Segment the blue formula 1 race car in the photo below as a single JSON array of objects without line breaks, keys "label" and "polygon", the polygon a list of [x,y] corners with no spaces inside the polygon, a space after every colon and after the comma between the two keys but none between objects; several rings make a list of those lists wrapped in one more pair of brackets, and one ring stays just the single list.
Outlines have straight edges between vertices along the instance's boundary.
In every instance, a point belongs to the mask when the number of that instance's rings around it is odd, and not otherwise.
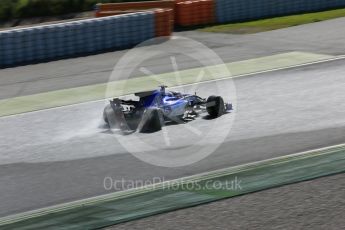
[{"label": "blue formula 1 race car", "polygon": [[119,129],[126,133],[137,131],[145,133],[160,131],[163,126],[170,122],[177,123],[184,123],[193,119],[203,112],[207,112],[211,118],[217,118],[232,110],[232,103],[224,103],[223,97],[217,96],[210,96],[207,100],[196,95],[186,94],[166,90],[166,86],[161,86],[159,89],[151,91],[137,93],[133,94],[139,98],[139,100],[124,100],[117,98],[110,100],[110,104],[105,107],[103,114],[104,121],[108,124],[111,129]]}]

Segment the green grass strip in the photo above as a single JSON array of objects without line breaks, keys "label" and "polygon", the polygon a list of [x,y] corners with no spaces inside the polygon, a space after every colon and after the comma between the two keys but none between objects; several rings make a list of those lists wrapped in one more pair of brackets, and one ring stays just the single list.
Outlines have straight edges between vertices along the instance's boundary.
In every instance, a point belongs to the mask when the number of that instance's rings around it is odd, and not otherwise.
[{"label": "green grass strip", "polygon": [[202,174],[143,188],[120,192],[95,198],[22,214],[0,219],[0,229],[6,229],[82,229],[99,228],[157,214],[206,203],[284,185],[312,179],[333,174],[345,172],[345,145],[333,147],[292,155],[277,158]]},{"label": "green grass strip", "polygon": [[226,33],[241,34],[257,33],[260,32],[273,30],[306,24],[310,23],[317,22],[343,17],[345,16],[345,9],[338,9],[336,10],[325,11],[323,12],[309,13],[297,15],[288,16],[272,18],[246,22],[236,23],[232,23],[219,25],[206,27],[198,30],[208,32]]},{"label": "green grass strip", "polygon": [[[100,100],[105,98],[107,85],[112,89],[111,97],[116,97],[140,91],[153,89],[160,85],[164,84],[170,87],[212,80],[216,80],[213,75],[207,74],[200,80],[197,79],[199,74],[203,69],[206,73],[216,67],[203,67],[179,71],[181,78],[181,82],[175,77],[177,73],[167,73],[156,75],[154,78],[149,76],[140,77],[127,80],[117,81],[111,82],[107,84],[100,84],[48,92],[33,95],[17,97],[8,99],[0,100],[0,117],[57,107],[85,102]],[[296,65],[308,63],[332,58],[332,56],[318,54],[299,52],[291,52],[231,63],[227,63],[226,66],[234,77],[241,75],[281,68],[287,68]]]}]

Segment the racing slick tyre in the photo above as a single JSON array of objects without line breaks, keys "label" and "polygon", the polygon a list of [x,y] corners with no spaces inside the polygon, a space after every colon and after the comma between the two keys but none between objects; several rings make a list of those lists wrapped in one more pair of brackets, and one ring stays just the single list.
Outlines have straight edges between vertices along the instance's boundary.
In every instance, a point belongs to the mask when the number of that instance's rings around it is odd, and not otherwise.
[{"label": "racing slick tyre", "polygon": [[112,104],[110,104],[106,106],[103,113],[103,118],[105,122],[109,127],[111,130],[120,129],[124,134],[128,134],[136,130],[131,129],[129,125],[128,126],[127,121],[121,109],[122,108],[117,108],[112,106]]},{"label": "racing slick tyre", "polygon": [[219,117],[223,115],[224,114],[226,110],[223,98],[219,96],[209,96],[206,103],[206,109],[209,115],[213,118]]},{"label": "racing slick tyre", "polygon": [[138,126],[138,131],[142,133],[150,133],[155,132],[161,130],[164,123],[164,119],[161,110],[154,108],[149,108],[144,111],[141,121]]},{"label": "racing slick tyre", "polygon": [[116,124],[115,119],[115,113],[110,104],[106,106],[103,112],[103,118],[106,124],[108,124],[110,127],[111,128],[115,127]]}]

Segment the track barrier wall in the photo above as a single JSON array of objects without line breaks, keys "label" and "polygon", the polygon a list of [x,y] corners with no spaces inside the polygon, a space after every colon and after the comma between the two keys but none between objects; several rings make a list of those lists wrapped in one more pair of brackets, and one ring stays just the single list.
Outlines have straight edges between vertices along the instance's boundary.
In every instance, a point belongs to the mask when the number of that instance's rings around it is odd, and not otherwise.
[{"label": "track barrier wall", "polygon": [[175,2],[174,0],[164,0],[162,1],[152,1],[140,2],[118,3],[113,3],[97,4],[96,7],[95,13],[95,17],[100,17],[112,15],[115,15],[123,13],[127,11],[140,11],[154,9],[172,9],[173,11]]},{"label": "track barrier wall", "polygon": [[98,4],[97,6],[99,10],[104,11],[111,11],[113,10],[118,11],[132,9],[142,9],[163,8],[167,8],[172,9],[174,6],[175,1],[173,0],[165,0],[161,1],[152,1],[138,2],[118,3],[114,3]]},{"label": "track barrier wall", "polygon": [[0,67],[15,65],[22,63],[36,62],[61,58],[71,57],[76,55],[99,52],[104,50],[115,49],[121,49],[133,46],[148,39],[155,37],[155,12],[139,12],[136,13],[100,18],[64,23],[40,26],[4,31],[0,31]]},{"label": "track barrier wall", "polygon": [[159,9],[155,10],[155,36],[158,37],[163,37],[161,36],[167,37],[171,36],[173,30],[174,24],[174,13],[173,9]]},{"label": "track barrier wall", "polygon": [[99,52],[112,49],[121,49],[128,48],[153,37],[170,36],[173,30],[174,24],[180,26],[193,26],[218,23],[234,22],[257,19],[268,17],[286,15],[304,12],[310,12],[345,7],[345,0],[228,0],[165,0],[159,1],[97,4],[95,16],[99,18],[56,24],[4,31],[0,31],[0,68],[15,65],[71,57],[83,54]]},{"label": "track barrier wall", "polygon": [[262,18],[276,16],[289,15],[297,13],[319,11],[328,9],[344,7],[345,5],[345,0],[215,0],[216,10],[216,20],[218,23],[235,22]]},{"label": "track barrier wall", "polygon": [[194,1],[181,1],[176,3],[175,10],[175,21],[176,25],[181,26],[193,26],[198,25],[211,24],[215,22],[215,5],[214,0],[196,0]]},{"label": "track barrier wall", "polygon": [[125,13],[129,12],[153,9],[157,8],[168,9],[174,9],[175,25],[180,26],[193,26],[217,23],[236,22],[263,18],[275,16],[289,15],[297,13],[318,11],[322,10],[345,7],[345,0],[288,0],[206,0],[169,0],[165,1],[136,2],[128,3],[115,3],[97,4],[96,17],[100,17]]}]

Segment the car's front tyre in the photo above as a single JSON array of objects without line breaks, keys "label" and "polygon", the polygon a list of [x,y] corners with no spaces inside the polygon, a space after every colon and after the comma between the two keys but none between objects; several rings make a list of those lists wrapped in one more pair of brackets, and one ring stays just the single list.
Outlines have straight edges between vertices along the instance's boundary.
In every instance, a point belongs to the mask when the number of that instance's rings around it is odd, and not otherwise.
[{"label": "car's front tyre", "polygon": [[206,103],[206,109],[209,115],[213,118],[219,117],[223,115],[224,114],[226,110],[224,101],[222,97],[218,96],[209,96]]}]

